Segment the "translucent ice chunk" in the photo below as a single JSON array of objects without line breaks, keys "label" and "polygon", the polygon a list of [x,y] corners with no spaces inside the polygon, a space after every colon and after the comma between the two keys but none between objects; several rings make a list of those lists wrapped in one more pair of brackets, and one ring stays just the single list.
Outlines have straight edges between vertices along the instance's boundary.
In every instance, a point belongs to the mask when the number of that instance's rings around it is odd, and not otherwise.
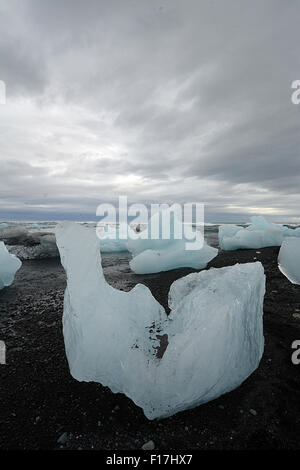
[{"label": "translucent ice chunk", "polygon": [[174,242],[169,246],[160,250],[145,250],[139,254],[130,261],[130,266],[133,271],[138,274],[145,274],[161,272],[179,268],[188,267],[196,269],[204,269],[210,261],[217,256],[218,252],[216,248],[211,247],[205,243],[201,249],[197,250],[187,250],[185,247],[185,240],[179,240]]},{"label": "translucent ice chunk", "polygon": [[278,261],[279,268],[284,275],[294,284],[300,284],[300,238],[288,238],[283,241],[279,254]]},{"label": "translucent ice chunk", "polygon": [[22,264],[20,260],[15,256],[9,253],[4,243],[0,241],[0,289],[1,289],[12,284],[15,274]]},{"label": "translucent ice chunk", "polygon": [[[123,292],[115,289],[106,283],[101,266],[100,242],[94,231],[75,224],[63,224],[57,230],[57,241],[63,265],[67,273],[67,288],[65,294],[63,321],[63,331],[67,356],[71,373],[76,380],[99,382],[114,391],[124,393],[143,409],[146,416],[151,419],[164,417],[211,400],[237,387],[258,367],[264,346],[262,315],[265,289],[265,276],[261,263],[244,264],[218,269],[211,269],[176,281],[171,287],[170,296],[171,315],[167,316],[162,306],[156,301],[147,287],[138,284],[131,292]],[[162,337],[165,341],[162,349]]]},{"label": "translucent ice chunk", "polygon": [[224,225],[219,227],[219,244],[222,250],[250,249],[254,249],[271,246],[280,246],[284,238],[288,233],[289,228],[278,225],[269,223],[261,216],[251,218],[251,224],[246,228],[241,227],[234,225]]},{"label": "translucent ice chunk", "polygon": [[[133,258],[130,264],[131,269],[138,274],[144,274],[155,273],[185,267],[190,267],[196,269],[201,269],[206,267],[208,262],[212,260],[218,253],[217,249],[209,246],[205,243],[202,233],[191,226],[183,224],[172,210],[168,209],[156,213],[150,220],[147,228],[138,235],[128,241],[128,249],[133,254]],[[190,249],[193,244],[194,241],[193,249]]]}]

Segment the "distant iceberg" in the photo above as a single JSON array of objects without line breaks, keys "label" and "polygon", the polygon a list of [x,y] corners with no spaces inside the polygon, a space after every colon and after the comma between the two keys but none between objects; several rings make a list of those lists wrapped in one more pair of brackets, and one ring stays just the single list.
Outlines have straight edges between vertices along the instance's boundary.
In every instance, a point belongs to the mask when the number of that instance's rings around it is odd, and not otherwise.
[{"label": "distant iceberg", "polygon": [[76,380],[97,382],[109,387],[115,393],[124,393],[143,409],[146,416],[150,419],[166,417],[209,401],[237,387],[258,367],[264,348],[263,325],[263,302],[265,290],[265,275],[261,263],[242,264],[219,269],[212,269],[187,276],[173,283],[170,290],[171,315],[167,316],[165,310],[155,299],[147,287],[138,283],[130,292],[117,291],[105,281],[101,265],[100,242],[94,231],[71,223],[66,223],[58,227],[56,234],[62,263],[67,273],[67,286],[65,294],[63,320],[64,341],[71,374]]},{"label": "distant iceberg", "polygon": [[280,270],[292,283],[296,284],[300,284],[300,238],[286,238],[283,242],[279,252],[278,261],[278,265]]},{"label": "distant iceberg", "polygon": [[0,290],[7,286],[10,286],[13,282],[16,273],[20,268],[22,264],[20,260],[15,256],[9,253],[4,243],[0,241]]},{"label": "distant iceberg", "polygon": [[294,229],[289,228],[283,225],[270,223],[262,216],[251,217],[251,224],[245,228],[234,225],[221,225],[219,228],[219,244],[222,250],[255,249],[271,246],[280,246],[285,238],[292,236],[300,237],[300,228]]}]

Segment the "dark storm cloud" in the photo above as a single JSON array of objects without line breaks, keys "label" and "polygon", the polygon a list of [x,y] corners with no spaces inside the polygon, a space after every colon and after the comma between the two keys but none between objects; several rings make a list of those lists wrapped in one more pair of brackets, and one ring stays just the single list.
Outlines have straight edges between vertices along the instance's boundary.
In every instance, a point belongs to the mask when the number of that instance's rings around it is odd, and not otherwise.
[{"label": "dark storm cloud", "polygon": [[210,215],[228,213],[228,217],[260,212],[276,216],[299,217],[299,107],[291,104],[291,81],[300,78],[300,60],[298,50],[298,20],[300,12],[299,2],[246,0],[211,1],[81,0],[11,0],[0,4],[0,78],[7,84],[7,104],[0,106],[1,210],[6,211],[81,211],[93,214],[97,204],[104,200],[114,201],[119,194],[128,194],[130,201],[161,202],[196,200],[205,202]]}]

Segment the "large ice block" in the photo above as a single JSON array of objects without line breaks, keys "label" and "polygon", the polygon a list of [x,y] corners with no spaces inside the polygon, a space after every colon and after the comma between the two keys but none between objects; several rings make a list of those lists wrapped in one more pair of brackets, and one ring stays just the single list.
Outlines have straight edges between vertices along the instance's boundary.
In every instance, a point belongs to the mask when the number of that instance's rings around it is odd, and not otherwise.
[{"label": "large ice block", "polygon": [[[177,281],[171,286],[170,295],[171,312],[169,317],[145,285],[138,285],[129,292],[120,291],[107,284],[102,271],[98,237],[93,230],[71,223],[61,225],[57,230],[57,240],[62,262],[67,274],[67,285],[64,302],[63,329],[66,351],[71,373],[76,380],[98,382],[109,387],[114,393],[123,392],[143,409],[148,419],[161,418],[214,399],[240,385],[258,366],[264,349],[263,326],[263,302],[265,290],[265,275],[261,263],[242,264],[219,269],[212,269],[188,276]],[[162,336],[165,340],[162,348]]]}]

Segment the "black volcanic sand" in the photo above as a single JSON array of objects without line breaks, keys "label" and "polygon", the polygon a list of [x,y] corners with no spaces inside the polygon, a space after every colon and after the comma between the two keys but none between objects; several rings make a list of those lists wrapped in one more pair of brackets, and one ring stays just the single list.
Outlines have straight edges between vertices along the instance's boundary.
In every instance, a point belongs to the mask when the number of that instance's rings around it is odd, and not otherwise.
[{"label": "black volcanic sand", "polygon": [[[291,344],[296,339],[300,339],[300,286],[293,285],[278,271],[277,262],[278,247],[258,250],[241,250],[233,252],[222,252],[209,266],[219,267],[252,261],[256,258],[263,263],[267,277],[267,289],[264,308],[265,351],[259,367],[239,388],[209,403],[160,421],[148,421],[140,408],[122,394],[114,394],[107,388],[95,383],[79,383],[71,377],[65,355],[61,322],[65,281],[65,274],[58,259],[25,261],[12,286],[0,291],[0,338],[7,344],[7,365],[0,365],[0,449],[43,449],[140,449],[145,442],[153,439],[156,450],[229,449],[300,449],[300,367],[291,363]],[[128,290],[138,282],[146,284],[161,303],[166,307],[168,290],[171,283],[192,270],[183,269],[157,275],[138,276],[130,272],[127,254],[117,256],[112,254],[103,256],[103,265],[107,281],[119,289]],[[63,444],[57,442],[62,435]]]}]

